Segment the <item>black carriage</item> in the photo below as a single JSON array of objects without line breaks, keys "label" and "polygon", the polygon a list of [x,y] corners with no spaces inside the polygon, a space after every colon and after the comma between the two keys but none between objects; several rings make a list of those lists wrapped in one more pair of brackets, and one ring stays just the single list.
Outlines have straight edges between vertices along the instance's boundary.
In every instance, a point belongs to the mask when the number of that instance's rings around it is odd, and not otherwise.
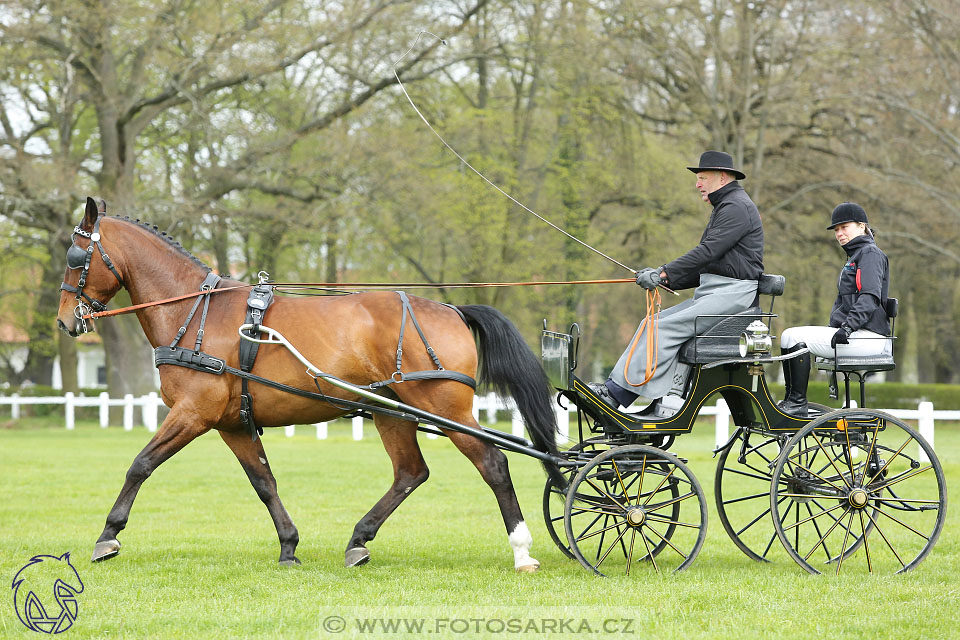
[{"label": "black carriage", "polygon": [[[942,468],[930,444],[912,428],[893,416],[863,407],[865,378],[869,373],[894,369],[893,355],[875,357],[817,359],[816,367],[843,376],[845,402],[842,410],[814,404],[804,419],[780,411],[766,384],[763,365],[793,356],[771,357],[768,324],[773,315],[773,300],[783,292],[784,277],[767,275],[761,279],[759,293],[771,296],[769,312],[757,306],[743,313],[726,317],[683,345],[670,403],[657,403],[636,414],[611,409],[576,375],[579,329],[575,323],[567,334],[543,330],[541,358],[561,404],[576,407],[578,441],[563,453],[569,480],[565,488],[548,479],[542,500],[547,529],[560,550],[599,574],[628,573],[640,562],[659,570],[684,570],[694,561],[706,537],[707,502],[700,483],[683,459],[668,451],[676,436],[690,432],[705,401],[719,393],[727,404],[736,429],[728,441],[717,449],[714,495],[720,522],[737,547],[753,560],[766,561],[777,539],[795,561],[809,573],[849,569],[885,572],[904,572],[920,564],[934,545],[945,521],[946,489]],[[850,408],[850,377],[860,382],[860,408]],[[886,309],[891,321],[897,314],[897,300],[892,298]]]}]

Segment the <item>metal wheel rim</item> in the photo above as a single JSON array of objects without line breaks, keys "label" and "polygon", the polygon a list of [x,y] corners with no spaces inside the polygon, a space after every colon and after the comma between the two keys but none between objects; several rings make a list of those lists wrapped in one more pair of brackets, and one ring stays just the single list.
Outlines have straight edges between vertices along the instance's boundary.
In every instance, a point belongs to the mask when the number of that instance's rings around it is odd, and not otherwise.
[{"label": "metal wheel rim", "polygon": [[[628,576],[631,568],[646,562],[659,572],[666,567],[678,572],[689,567],[701,549],[706,536],[707,514],[705,498],[699,482],[687,466],[670,453],[645,445],[631,445],[611,449],[599,455],[581,469],[569,488],[565,508],[565,532],[574,554],[581,565],[599,575],[604,575],[603,570],[624,570]],[[671,520],[666,514],[676,515],[676,503],[685,503],[680,520]],[[626,518],[637,516],[638,509],[648,514],[638,523],[630,524]],[[665,559],[657,560],[656,546],[664,540],[663,548]],[[612,561],[602,566],[612,556]],[[610,540],[605,539],[609,530]]]},{"label": "metal wheel rim", "polygon": [[[867,571],[900,573],[914,569],[930,552],[940,535],[946,515],[946,486],[941,465],[930,445],[912,428],[890,415],[869,409],[845,409],[818,418],[790,439],[774,471],[775,484],[771,485],[771,511],[778,537],[789,555],[806,571],[817,575],[821,570],[809,561],[815,553],[831,558],[829,570],[839,575],[843,566]],[[782,479],[791,477],[795,469],[807,474],[820,471],[817,464],[830,466],[821,482],[811,478],[813,484],[838,495],[822,500],[832,512],[829,519],[814,511],[808,519],[811,524],[822,518],[824,529],[818,530],[805,523],[792,527],[783,523],[776,502],[790,493],[779,489]],[[877,428],[828,430],[824,424],[839,420],[879,420]],[[797,445],[809,436],[815,443],[811,453],[823,452],[821,460],[806,467],[800,459],[803,452]],[[856,547],[838,538],[840,530],[847,537],[850,530],[863,533]],[[860,487],[869,496],[859,508],[853,494]],[[841,552],[834,553],[825,548],[828,541],[840,544]],[[857,450],[863,455],[863,460],[855,464],[856,457],[841,452]],[[812,540],[799,544],[801,526]],[[926,454],[929,462],[919,463],[919,449]]]}]

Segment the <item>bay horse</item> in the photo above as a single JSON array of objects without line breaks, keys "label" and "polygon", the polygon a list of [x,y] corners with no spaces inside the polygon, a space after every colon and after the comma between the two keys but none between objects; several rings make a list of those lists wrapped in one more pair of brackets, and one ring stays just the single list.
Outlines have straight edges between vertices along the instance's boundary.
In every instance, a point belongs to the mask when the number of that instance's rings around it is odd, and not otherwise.
[{"label": "bay horse", "polygon": [[[118,534],[125,526],[138,491],[154,470],[194,439],[214,428],[234,453],[273,520],[280,540],[280,564],[297,564],[298,531],[278,496],[277,485],[260,439],[252,439],[241,419],[241,379],[165,364],[159,367],[162,400],[171,409],[151,440],[134,459],[93,552],[92,562],[119,554]],[[75,228],[61,292],[57,324],[73,338],[93,327],[82,312],[102,308],[124,286],[135,306],[197,292],[212,270],[156,228],[136,220],[102,215],[93,199],[87,198],[83,221]],[[515,326],[496,309],[479,305],[452,307],[411,295],[410,301],[424,333],[447,369],[475,378],[479,362],[480,384],[489,383],[513,396],[537,451],[556,453],[556,425],[547,381],[539,361],[525,344]],[[376,291],[336,296],[276,297],[263,322],[291,339],[303,355],[323,371],[360,386],[387,379],[395,372],[402,304],[396,291]],[[412,420],[376,414],[373,421],[394,467],[394,479],[388,491],[356,525],[346,547],[345,566],[358,566],[370,560],[367,544],[402,501],[429,477],[417,440],[417,424]],[[488,441],[448,429],[441,429],[478,470],[496,497],[514,555],[514,568],[522,573],[536,571],[540,563],[529,555],[532,540],[519,506],[504,453]],[[238,287],[210,296],[201,351],[238,367],[239,326],[244,322],[250,285],[225,278],[219,288]],[[474,389],[457,380],[419,380],[390,385],[391,392],[403,403],[478,429],[472,414]],[[250,388],[258,426],[267,427],[324,422],[349,412],[346,408],[251,383]],[[188,299],[135,310],[143,330],[152,347],[171,344],[194,302]],[[261,347],[251,373],[286,385],[316,392],[314,381],[287,349]],[[429,355],[412,338],[404,352],[404,367],[413,370],[434,369]],[[357,396],[323,381],[320,390],[333,399],[358,400]],[[192,318],[185,336],[192,339],[200,325],[200,313]],[[548,474],[559,477],[559,471],[547,461]]]}]

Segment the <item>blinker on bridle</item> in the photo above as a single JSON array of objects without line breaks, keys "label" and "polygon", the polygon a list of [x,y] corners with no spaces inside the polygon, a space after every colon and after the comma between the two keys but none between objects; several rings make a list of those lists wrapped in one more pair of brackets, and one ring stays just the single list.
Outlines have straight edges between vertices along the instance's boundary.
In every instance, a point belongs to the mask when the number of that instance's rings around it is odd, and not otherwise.
[{"label": "blinker on bridle", "polygon": [[[79,225],[75,227],[71,236],[72,243],[66,254],[66,263],[69,270],[83,269],[76,287],[63,282],[59,290],[76,294],[77,306],[74,312],[75,317],[80,321],[82,330],[87,331],[86,323],[84,316],[89,314],[93,311],[100,312],[106,310],[105,304],[91,297],[83,291],[88,276],[95,246],[97,248],[105,264],[114,275],[122,287],[126,285],[102,245],[99,229],[101,219],[99,215],[91,232],[84,231]],[[76,244],[75,239],[77,235],[91,239],[87,249],[83,249]]]}]

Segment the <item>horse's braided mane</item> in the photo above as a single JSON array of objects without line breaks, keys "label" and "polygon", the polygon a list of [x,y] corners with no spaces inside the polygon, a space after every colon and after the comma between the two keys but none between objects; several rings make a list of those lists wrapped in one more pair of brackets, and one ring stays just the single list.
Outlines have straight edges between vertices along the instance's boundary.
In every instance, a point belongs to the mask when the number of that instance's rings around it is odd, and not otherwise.
[{"label": "horse's braided mane", "polygon": [[150,232],[154,235],[161,239],[181,253],[192,260],[196,264],[204,268],[207,272],[211,272],[212,268],[207,265],[187,250],[178,242],[164,232],[159,230],[158,226],[138,219],[133,219],[128,216],[110,216],[114,219],[128,222],[136,225],[141,228]]}]

